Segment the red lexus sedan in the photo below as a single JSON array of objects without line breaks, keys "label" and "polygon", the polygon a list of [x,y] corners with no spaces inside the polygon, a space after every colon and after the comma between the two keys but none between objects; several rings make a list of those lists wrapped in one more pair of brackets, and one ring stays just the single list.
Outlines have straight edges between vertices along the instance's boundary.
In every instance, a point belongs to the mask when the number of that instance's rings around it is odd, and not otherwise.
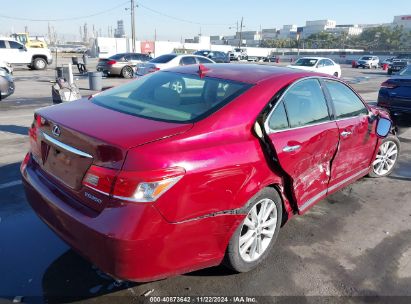
[{"label": "red lexus sedan", "polygon": [[[377,177],[390,175],[398,159],[400,144],[392,132],[391,122],[386,112],[369,106],[346,84],[333,77],[290,69],[258,65],[193,65],[156,72],[121,86],[113,88],[91,98],[41,109],[36,112],[29,132],[31,148],[20,168],[28,201],[42,220],[76,251],[113,277],[136,281],[149,281],[224,263],[240,273],[251,270],[264,260],[273,246],[282,224],[296,214],[303,214],[319,201],[334,192],[366,175]],[[178,80],[185,83],[184,91],[176,92],[171,84]]]}]

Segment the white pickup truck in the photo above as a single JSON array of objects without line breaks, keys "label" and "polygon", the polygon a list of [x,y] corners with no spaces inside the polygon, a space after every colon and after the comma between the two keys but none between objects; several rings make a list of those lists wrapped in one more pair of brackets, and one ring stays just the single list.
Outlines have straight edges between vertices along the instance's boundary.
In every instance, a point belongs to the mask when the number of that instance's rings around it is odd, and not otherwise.
[{"label": "white pickup truck", "polygon": [[53,60],[50,50],[46,48],[27,48],[22,44],[10,38],[0,38],[0,60],[7,62],[13,65],[27,65],[31,68],[37,70],[42,70],[46,68],[48,64],[51,64]]}]

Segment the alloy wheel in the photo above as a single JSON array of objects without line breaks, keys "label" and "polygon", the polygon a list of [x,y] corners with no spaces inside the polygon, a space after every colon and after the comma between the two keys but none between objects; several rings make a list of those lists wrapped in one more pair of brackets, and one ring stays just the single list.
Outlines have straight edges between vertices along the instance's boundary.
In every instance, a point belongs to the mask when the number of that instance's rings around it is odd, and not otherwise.
[{"label": "alloy wheel", "polygon": [[376,158],[373,163],[373,169],[376,175],[383,176],[385,175],[389,172],[391,171],[395,164],[398,156],[398,148],[394,141],[385,141],[380,147],[377,154]]},{"label": "alloy wheel", "polygon": [[179,94],[181,94],[183,90],[183,83],[180,81],[176,81],[172,82],[170,86],[172,90],[176,91]]},{"label": "alloy wheel", "polygon": [[239,241],[239,252],[242,259],[247,262],[253,262],[259,259],[269,246],[273,238],[277,226],[278,214],[277,208],[274,202],[270,199],[265,198],[256,203],[247,215],[242,226]]}]

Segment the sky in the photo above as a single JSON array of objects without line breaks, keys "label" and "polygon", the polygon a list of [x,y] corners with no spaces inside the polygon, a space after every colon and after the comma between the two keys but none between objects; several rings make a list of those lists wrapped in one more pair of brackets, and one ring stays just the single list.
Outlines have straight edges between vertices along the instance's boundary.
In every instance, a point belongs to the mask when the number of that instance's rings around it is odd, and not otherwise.
[{"label": "sky", "polygon": [[[235,33],[236,22],[244,17],[244,30],[257,30],[261,28],[280,28],[285,24],[296,24],[303,27],[306,20],[333,19],[339,24],[392,23],[394,15],[411,14],[411,0],[396,0],[391,3],[380,0],[345,0],[341,1],[321,0],[296,0],[292,1],[258,0],[209,0],[205,1],[183,0],[134,0],[140,5],[136,9],[136,34],[138,40],[154,40],[154,33],[157,32],[157,40],[166,40],[179,41],[183,38],[191,38],[199,34],[206,35],[231,35]],[[130,6],[130,1],[124,0],[74,0],[62,1],[40,0],[0,0],[0,34],[6,35],[12,32],[23,32],[26,25],[31,35],[47,35],[47,21],[34,21],[36,20],[51,20],[50,25],[55,27],[59,37],[69,40],[80,39],[79,27],[87,22],[89,32],[94,24],[96,30],[101,29],[103,36],[107,35],[109,26],[116,27],[117,20],[123,19],[127,34],[131,33],[130,26],[130,11],[124,9]]]}]

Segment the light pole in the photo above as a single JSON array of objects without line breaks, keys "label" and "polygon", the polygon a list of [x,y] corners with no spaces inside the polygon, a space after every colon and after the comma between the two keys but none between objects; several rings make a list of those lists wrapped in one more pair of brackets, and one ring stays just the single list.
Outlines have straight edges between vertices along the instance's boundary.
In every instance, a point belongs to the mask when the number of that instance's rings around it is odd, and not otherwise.
[{"label": "light pole", "polygon": [[[134,0],[130,0],[131,4],[130,6],[131,20],[131,27],[132,45],[132,52],[135,53],[136,47],[135,40],[136,42],[135,24],[135,7],[138,7],[138,5],[135,5]],[[129,8],[125,8],[125,10],[129,10]]]}]

